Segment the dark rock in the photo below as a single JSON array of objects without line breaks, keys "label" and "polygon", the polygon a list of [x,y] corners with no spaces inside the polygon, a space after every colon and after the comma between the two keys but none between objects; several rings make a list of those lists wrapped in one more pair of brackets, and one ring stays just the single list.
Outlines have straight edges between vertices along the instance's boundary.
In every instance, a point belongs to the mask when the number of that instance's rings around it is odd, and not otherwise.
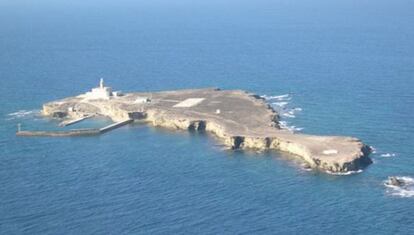
[{"label": "dark rock", "polygon": [[67,113],[65,112],[54,112],[52,116],[55,118],[63,118],[67,116]]},{"label": "dark rock", "polygon": [[389,178],[388,176],[388,182],[387,180],[386,184],[394,186],[396,186],[400,187],[405,185],[405,182],[403,180],[399,179],[398,178],[394,176],[390,176]]}]

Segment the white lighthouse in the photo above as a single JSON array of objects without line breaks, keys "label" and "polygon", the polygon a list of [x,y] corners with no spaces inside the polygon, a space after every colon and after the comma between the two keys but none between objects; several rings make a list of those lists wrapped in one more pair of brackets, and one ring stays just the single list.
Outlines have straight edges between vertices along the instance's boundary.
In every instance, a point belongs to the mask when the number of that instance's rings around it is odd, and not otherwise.
[{"label": "white lighthouse", "polygon": [[103,89],[104,87],[104,81],[102,77],[100,80],[100,88]]},{"label": "white lighthouse", "polygon": [[112,89],[111,87],[105,87],[104,84],[104,80],[101,78],[100,80],[99,87],[94,88],[89,92],[86,93],[85,96],[86,99],[104,99],[108,100],[109,99],[113,96]]}]

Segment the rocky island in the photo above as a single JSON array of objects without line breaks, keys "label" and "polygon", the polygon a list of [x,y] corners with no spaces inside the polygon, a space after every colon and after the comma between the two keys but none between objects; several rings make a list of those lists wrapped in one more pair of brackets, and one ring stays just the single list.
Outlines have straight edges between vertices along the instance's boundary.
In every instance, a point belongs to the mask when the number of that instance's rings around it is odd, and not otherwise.
[{"label": "rocky island", "polygon": [[[367,166],[372,162],[368,156],[371,151],[370,147],[356,138],[337,136],[319,136],[293,133],[287,130],[280,128],[278,115],[264,99],[254,94],[241,90],[222,90],[214,88],[156,92],[130,93],[113,92],[111,88],[104,86],[102,79],[100,86],[87,93],[44,104],[42,113],[47,116],[63,119],[63,123],[67,124],[98,115],[106,116],[119,123],[128,123],[134,121],[139,121],[166,128],[200,131],[205,131],[216,135],[224,145],[232,149],[278,150],[290,153],[301,157],[309,167],[320,169],[326,171],[343,173],[358,170]],[[18,135],[31,135],[30,133],[21,131]]]}]

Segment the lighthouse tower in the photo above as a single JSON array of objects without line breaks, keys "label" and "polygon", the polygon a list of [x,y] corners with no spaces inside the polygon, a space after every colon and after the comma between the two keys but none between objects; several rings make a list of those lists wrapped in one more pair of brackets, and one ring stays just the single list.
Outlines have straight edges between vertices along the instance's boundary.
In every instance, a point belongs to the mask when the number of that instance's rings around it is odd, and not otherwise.
[{"label": "lighthouse tower", "polygon": [[104,81],[102,77],[100,80],[100,87],[99,85],[100,89],[104,89]]}]

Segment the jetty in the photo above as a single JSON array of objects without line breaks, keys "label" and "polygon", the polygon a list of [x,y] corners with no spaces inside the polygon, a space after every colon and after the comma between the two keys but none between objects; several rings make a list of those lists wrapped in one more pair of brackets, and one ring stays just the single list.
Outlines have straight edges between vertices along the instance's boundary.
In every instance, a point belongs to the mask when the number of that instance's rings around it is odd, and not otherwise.
[{"label": "jetty", "polygon": [[59,126],[63,127],[75,124],[87,119],[91,118],[95,115],[86,115],[88,116],[77,117],[79,118],[65,120],[60,123]]},{"label": "jetty", "polygon": [[126,120],[117,122],[109,125],[105,127],[99,129],[99,133],[101,134],[115,129],[128,124],[133,122],[133,119],[128,119]]},{"label": "jetty", "polygon": [[22,130],[18,130],[16,133],[17,136],[38,137],[42,136],[47,137],[56,137],[77,136],[88,136],[99,135],[131,123],[134,120],[130,119],[120,121],[101,128],[94,128],[76,129],[60,131],[36,131]]},{"label": "jetty", "polygon": [[16,132],[17,136],[38,137],[42,136],[47,137],[55,137],[76,136],[88,136],[101,134],[99,129],[72,129],[74,130],[60,131],[27,131],[29,130],[24,131],[20,131]]},{"label": "jetty", "polygon": [[67,136],[94,135],[103,133],[134,121],[144,122],[150,125],[177,130],[205,131],[214,135],[226,146],[231,149],[277,150],[299,156],[310,167],[331,172],[342,172],[355,171],[365,167],[372,162],[369,156],[371,148],[355,137],[337,136],[319,136],[295,133],[280,127],[278,114],[264,99],[257,95],[243,90],[222,90],[215,88],[195,89],[153,92],[133,92],[129,93],[113,92],[111,88],[104,85],[101,79],[99,86],[86,93],[43,104],[43,115],[53,118],[65,118],[86,117],[92,115],[99,115],[111,118],[115,123],[101,129],[73,130],[65,132],[34,132],[20,131],[16,135],[25,136]]}]

